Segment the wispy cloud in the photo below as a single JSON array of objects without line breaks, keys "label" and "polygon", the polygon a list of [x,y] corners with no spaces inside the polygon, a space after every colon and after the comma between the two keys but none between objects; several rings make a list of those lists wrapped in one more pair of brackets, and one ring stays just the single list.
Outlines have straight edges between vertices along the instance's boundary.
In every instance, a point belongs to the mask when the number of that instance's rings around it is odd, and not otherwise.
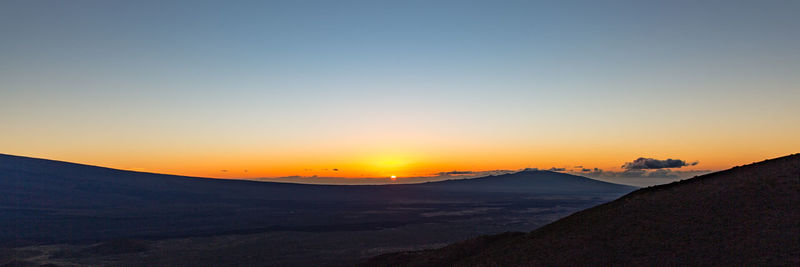
[{"label": "wispy cloud", "polygon": [[475,174],[475,172],[473,171],[459,171],[453,170],[455,171],[444,172],[440,172],[435,174],[435,175],[440,176],[445,176],[462,175],[466,175]]},{"label": "wispy cloud", "polygon": [[494,175],[498,175],[516,172],[520,170],[497,170],[479,171],[461,170],[463,171],[455,170],[454,171],[442,172],[432,174],[438,177],[452,177],[465,178],[480,177]]},{"label": "wispy cloud", "polygon": [[570,171],[566,173],[594,178],[673,178],[677,179],[690,178],[694,176],[700,175],[712,172],[712,170],[698,170],[676,171],[668,169],[658,169],[652,170],[634,169],[619,171],[613,171],[596,168],[588,169],[587,167],[580,170]]},{"label": "wispy cloud", "polygon": [[647,174],[647,177],[654,178],[678,178],[678,175],[674,173],[671,170],[667,169],[659,169],[652,171]]}]

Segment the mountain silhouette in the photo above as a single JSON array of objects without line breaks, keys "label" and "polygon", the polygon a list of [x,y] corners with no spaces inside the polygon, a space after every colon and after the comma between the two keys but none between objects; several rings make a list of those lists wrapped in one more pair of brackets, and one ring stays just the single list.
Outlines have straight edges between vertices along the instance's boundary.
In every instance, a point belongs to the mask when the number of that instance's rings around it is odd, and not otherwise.
[{"label": "mountain silhouette", "polygon": [[610,193],[616,193],[633,189],[634,187],[600,181],[579,176],[556,172],[536,170],[532,171],[527,170],[522,172],[468,179],[459,179],[449,180],[420,184],[420,186],[427,185],[453,191],[476,191],[499,192],[528,192],[551,193],[562,193],[566,194],[575,193],[591,193],[595,194]]},{"label": "mountain silhouette", "polygon": [[611,202],[576,213],[528,233],[508,233],[479,237],[450,245],[440,249],[387,254],[376,257],[366,262],[364,266],[551,266],[628,265],[644,266],[659,265],[677,266],[686,265],[780,265],[799,266],[800,259],[800,153],[784,157],[722,171],[668,184],[640,189]]},{"label": "mountain silhouette", "polygon": [[[417,210],[455,209],[470,203],[506,201],[497,205],[545,205],[531,200],[533,196],[571,194],[579,199],[568,203],[574,207],[585,208],[632,191],[633,187],[597,181],[588,178],[552,172],[526,172],[481,178],[413,184],[383,185],[315,185],[201,178],[128,171],[57,161],[0,154],[0,242],[32,241],[37,242],[56,242],[138,237],[164,237],[205,235],[276,230],[327,231],[369,229],[424,222],[441,218],[421,216]],[[362,216],[364,212],[395,208],[401,205],[417,205],[407,209],[408,213],[389,213],[379,216]],[[441,214],[459,214],[449,211]]]}]

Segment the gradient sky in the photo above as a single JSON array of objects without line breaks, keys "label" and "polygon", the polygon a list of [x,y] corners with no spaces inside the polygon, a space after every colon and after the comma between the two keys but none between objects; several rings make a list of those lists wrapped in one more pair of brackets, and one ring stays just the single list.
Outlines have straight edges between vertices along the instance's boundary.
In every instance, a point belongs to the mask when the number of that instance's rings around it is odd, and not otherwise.
[{"label": "gradient sky", "polygon": [[443,171],[565,167],[581,166],[619,171],[622,164],[640,157],[675,158],[700,163],[680,170],[717,170],[800,151],[800,1],[269,1],[0,1],[0,153],[48,158],[126,169],[211,177],[251,177],[308,176],[353,177],[424,176]]}]

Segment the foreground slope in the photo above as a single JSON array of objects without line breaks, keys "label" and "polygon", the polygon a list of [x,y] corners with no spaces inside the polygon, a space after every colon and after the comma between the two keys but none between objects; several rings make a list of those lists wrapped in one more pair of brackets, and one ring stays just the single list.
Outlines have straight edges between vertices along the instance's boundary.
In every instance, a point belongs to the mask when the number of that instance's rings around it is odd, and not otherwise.
[{"label": "foreground slope", "polygon": [[472,239],[434,250],[386,254],[372,259],[365,264],[370,266],[473,266],[630,265],[795,265],[800,264],[800,153],[669,184],[641,189],[612,202],[582,211],[528,233],[509,233]]},{"label": "foreground slope", "polygon": [[[379,229],[411,224],[438,222],[481,216],[491,218],[518,217],[548,215],[526,212],[530,209],[564,213],[557,208],[580,209],[595,205],[632,191],[633,187],[601,182],[582,177],[549,172],[531,172],[466,180],[400,185],[364,186],[339,186],[278,183],[200,178],[127,171],[56,161],[0,154],[0,243],[44,243],[99,240],[134,237],[156,238],[290,230],[299,231],[341,231]],[[569,194],[567,198],[547,198],[543,196]]]}]

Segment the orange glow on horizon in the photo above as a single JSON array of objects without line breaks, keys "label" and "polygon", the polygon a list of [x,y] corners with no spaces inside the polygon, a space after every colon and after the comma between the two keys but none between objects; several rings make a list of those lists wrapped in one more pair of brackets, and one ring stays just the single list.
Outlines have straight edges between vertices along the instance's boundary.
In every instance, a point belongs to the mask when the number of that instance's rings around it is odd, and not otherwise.
[{"label": "orange glow on horizon", "polygon": [[[475,150],[471,153],[462,153],[450,154],[436,151],[426,154],[409,152],[392,154],[368,153],[343,153],[336,157],[329,155],[278,156],[266,154],[246,154],[224,156],[205,154],[182,155],[175,153],[168,153],[148,155],[95,155],[88,153],[81,156],[53,154],[38,154],[31,155],[8,153],[9,154],[49,159],[128,170],[201,177],[240,179],[295,176],[310,177],[370,178],[385,177],[395,180],[399,177],[432,177],[441,172],[462,171],[519,170],[526,168],[547,169],[553,167],[575,170],[577,166],[602,169],[608,171],[620,171],[623,163],[631,161],[641,156],[660,159],[677,158],[691,162],[697,160],[699,165],[673,169],[678,171],[699,170],[721,170],[736,166],[795,153],[787,150],[783,153],[756,152],[748,151],[749,155],[745,156],[741,153],[718,154],[711,150],[698,150],[693,153],[645,153],[633,151],[617,150],[582,151],[578,152],[563,149],[548,153],[537,152],[533,150],[521,151],[508,150],[505,154],[491,153],[487,150]],[[486,157],[480,156],[492,154],[496,156]]]},{"label": "orange glow on horizon", "polygon": [[519,170],[526,168],[548,169],[552,167],[569,169],[578,166],[619,172],[623,164],[639,157],[683,159],[690,162],[699,161],[698,165],[674,170],[718,170],[800,152],[793,148],[800,147],[800,140],[787,132],[773,138],[752,139],[747,135],[682,137],[683,142],[651,142],[645,147],[641,146],[652,138],[659,140],[670,140],[669,136],[659,136],[630,133],[619,134],[611,138],[602,134],[582,135],[567,132],[559,135],[503,139],[445,133],[435,135],[403,137],[394,134],[364,133],[362,139],[352,136],[297,144],[252,140],[252,144],[237,140],[233,141],[212,139],[156,139],[151,143],[141,140],[127,144],[114,139],[95,139],[51,145],[29,145],[13,142],[1,142],[5,150],[0,153],[56,160],[128,170],[201,177],[240,179],[295,176],[306,177],[374,178],[381,177],[432,177],[441,172],[462,171]]}]

